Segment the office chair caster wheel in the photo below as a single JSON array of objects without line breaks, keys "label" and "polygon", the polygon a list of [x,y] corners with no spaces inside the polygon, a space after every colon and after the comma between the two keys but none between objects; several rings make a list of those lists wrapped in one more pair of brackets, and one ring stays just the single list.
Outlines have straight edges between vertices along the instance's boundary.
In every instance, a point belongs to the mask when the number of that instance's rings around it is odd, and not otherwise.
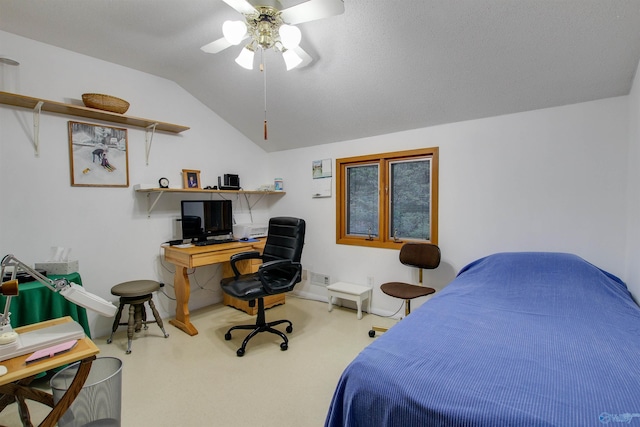
[{"label": "office chair caster wheel", "polygon": [[288,344],[283,342],[283,343],[280,344],[280,347],[282,351],[286,351],[288,348]]},{"label": "office chair caster wheel", "polygon": [[286,332],[288,333],[292,333],[293,329],[293,328],[291,325],[286,327]]},{"label": "office chair caster wheel", "polygon": [[241,349],[238,349],[236,353],[238,357],[243,357],[245,353],[245,350],[243,348],[239,348]]},{"label": "office chair caster wheel", "polygon": [[231,340],[232,337],[230,333],[228,332],[226,332],[224,337],[227,341]]},{"label": "office chair caster wheel", "polygon": [[108,339],[107,339],[106,343],[109,344],[113,343],[112,342],[112,339],[110,338]]},{"label": "office chair caster wheel", "polygon": [[372,338],[375,337],[375,332],[376,334],[375,330],[371,329],[373,330],[370,330],[368,334],[370,335],[368,336]]}]

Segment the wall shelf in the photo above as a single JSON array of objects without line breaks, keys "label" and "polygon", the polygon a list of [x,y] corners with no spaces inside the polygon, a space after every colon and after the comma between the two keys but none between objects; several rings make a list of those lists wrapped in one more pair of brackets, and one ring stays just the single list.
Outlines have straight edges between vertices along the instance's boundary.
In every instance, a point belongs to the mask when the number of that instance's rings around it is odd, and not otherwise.
[{"label": "wall shelf", "polygon": [[40,109],[44,111],[99,120],[127,125],[146,129],[155,124],[155,130],[173,133],[179,133],[188,130],[189,127],[130,116],[123,115],[107,111],[99,110],[78,105],[68,104],[36,98],[7,92],[0,91],[0,104],[4,104],[31,109],[36,109],[39,103],[42,103]]},{"label": "wall shelf", "polygon": [[40,112],[44,111],[86,118],[137,127],[144,128],[146,132],[146,162],[148,166],[149,155],[152,142],[155,131],[162,131],[176,134],[188,130],[189,127],[147,119],[123,115],[116,113],[86,107],[78,105],[68,104],[0,91],[0,104],[14,106],[31,109],[33,110],[34,144],[36,157],[39,155],[39,134]]},{"label": "wall shelf", "polygon": [[[220,190],[198,189],[188,189],[166,188],[141,188],[137,185],[133,187],[136,193],[146,193],[148,200],[148,207],[147,212],[149,216],[160,198],[165,193],[188,193],[192,194],[197,193],[207,193],[230,194],[259,195],[262,197],[266,195],[283,195],[287,192],[281,191],[239,190]],[[151,201],[151,194],[158,194],[153,201]]]}]

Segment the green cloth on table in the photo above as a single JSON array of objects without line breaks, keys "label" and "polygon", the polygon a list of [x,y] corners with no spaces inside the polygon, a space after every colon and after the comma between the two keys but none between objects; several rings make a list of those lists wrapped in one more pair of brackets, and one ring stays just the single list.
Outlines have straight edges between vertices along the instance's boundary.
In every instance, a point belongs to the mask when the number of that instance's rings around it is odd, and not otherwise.
[{"label": "green cloth on table", "polygon": [[[83,328],[87,337],[91,338],[87,315],[85,309],[65,299],[62,295],[53,291],[39,282],[35,281],[19,284],[19,295],[12,298],[9,311],[11,312],[11,326],[14,328],[66,316],[70,316],[74,320],[80,324]],[[82,285],[81,278],[78,272],[65,275],[47,275],[52,279],[65,278],[70,282]],[[6,296],[0,296],[0,312],[4,311]]]}]

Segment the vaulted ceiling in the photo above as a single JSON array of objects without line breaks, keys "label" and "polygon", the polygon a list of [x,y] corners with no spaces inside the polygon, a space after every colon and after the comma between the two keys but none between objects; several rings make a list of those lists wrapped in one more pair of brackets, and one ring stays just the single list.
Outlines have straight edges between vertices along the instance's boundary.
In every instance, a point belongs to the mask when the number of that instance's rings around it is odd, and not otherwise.
[{"label": "vaulted ceiling", "polygon": [[[242,46],[234,46],[216,54],[205,54],[200,47],[222,36],[222,22],[243,17],[221,0],[0,0],[0,30],[15,34],[173,80],[258,145],[269,152],[354,139],[422,127],[588,101],[628,94],[640,59],[640,0],[344,0],[344,14],[298,25],[302,32],[302,47],[314,60],[304,68],[286,71],[280,54],[266,51],[268,140],[263,140],[264,100],[264,76],[257,68],[249,72],[233,62]],[[281,0],[283,9],[304,2],[300,0]]]}]

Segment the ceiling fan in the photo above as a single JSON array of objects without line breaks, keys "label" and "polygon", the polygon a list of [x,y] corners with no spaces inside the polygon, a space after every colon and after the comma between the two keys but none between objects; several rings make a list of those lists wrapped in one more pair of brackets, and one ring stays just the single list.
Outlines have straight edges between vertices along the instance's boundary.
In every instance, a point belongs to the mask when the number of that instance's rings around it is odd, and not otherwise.
[{"label": "ceiling fan", "polygon": [[273,49],[282,53],[287,70],[306,65],[311,62],[311,58],[299,45],[301,38],[301,32],[295,25],[344,13],[344,0],[309,0],[284,9],[279,0],[257,0],[260,4],[254,6],[246,0],[222,0],[244,16],[245,21],[225,21],[222,27],[223,37],[201,47],[204,52],[211,53],[217,53],[234,45],[238,45],[246,39],[250,39],[236,59],[236,63],[247,69],[253,69],[254,56],[256,49]]}]

